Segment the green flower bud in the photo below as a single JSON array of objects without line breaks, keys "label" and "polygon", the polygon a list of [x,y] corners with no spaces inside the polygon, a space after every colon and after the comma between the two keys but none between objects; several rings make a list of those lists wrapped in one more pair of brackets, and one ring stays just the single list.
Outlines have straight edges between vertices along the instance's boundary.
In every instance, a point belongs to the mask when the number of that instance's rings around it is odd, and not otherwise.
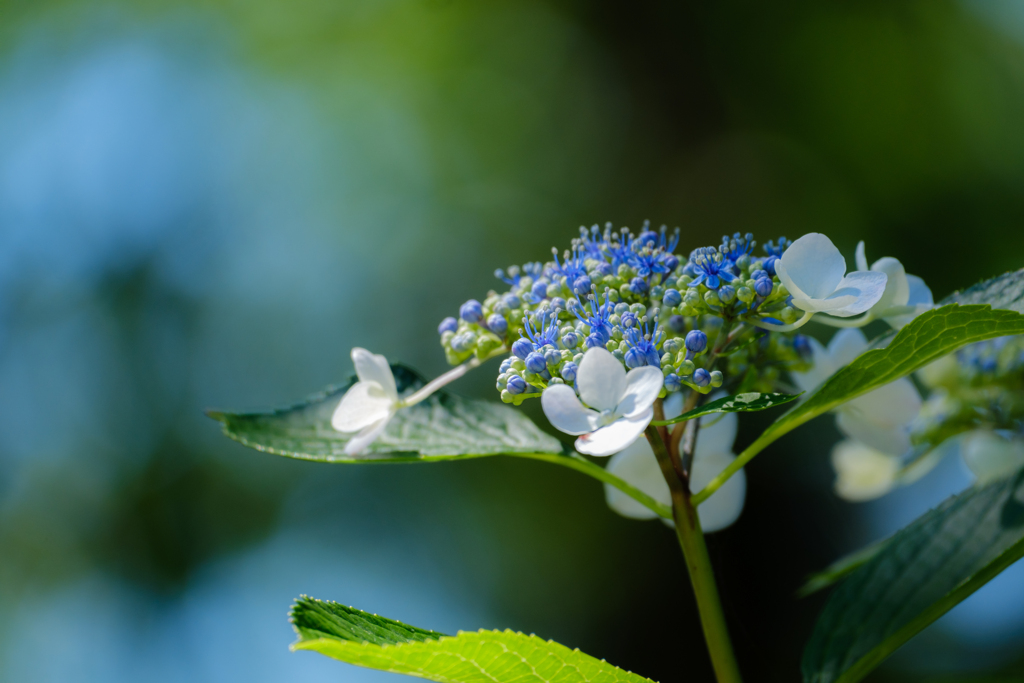
[{"label": "green flower bud", "polygon": [[663,350],[667,353],[674,355],[678,353],[683,348],[684,344],[683,340],[679,338],[670,338],[665,341],[663,345]]},{"label": "green flower bud", "polygon": [[789,324],[795,322],[799,315],[795,308],[787,306],[779,312],[779,317],[784,323]]},{"label": "green flower bud", "polygon": [[619,348],[620,342],[613,339],[606,342],[606,347],[608,351],[614,351]]},{"label": "green flower bud", "polygon": [[718,306],[722,303],[717,293],[713,290],[709,290],[704,294],[704,299],[709,305],[714,306]]},{"label": "green flower bud", "polygon": [[549,381],[549,385],[561,384],[565,384],[564,380],[559,377],[554,377]]},{"label": "green flower bud", "polygon": [[736,290],[732,286],[724,285],[719,290],[719,299],[725,304],[729,304],[736,299]]},{"label": "green flower bud", "polygon": [[621,299],[620,294],[615,287],[610,288],[608,293],[609,297],[609,301],[613,303],[619,302]]},{"label": "green flower bud", "polygon": [[737,258],[735,262],[737,267],[741,270],[746,270],[750,266],[751,260],[750,256],[747,254],[743,254]]},{"label": "green flower bud", "polygon": [[745,303],[750,303],[754,301],[755,295],[754,291],[747,287],[740,287],[736,293],[737,298],[741,301]]},{"label": "green flower bud", "polygon": [[512,403],[514,398],[512,394],[507,390],[502,390],[500,394],[500,397],[503,403]]},{"label": "green flower bud", "polygon": [[673,367],[663,362],[662,368],[661,368],[664,376],[667,376],[675,371]]},{"label": "green flower bud", "polygon": [[680,375],[685,376],[691,376],[696,369],[695,365],[692,361],[683,359],[679,361],[678,370]]},{"label": "green flower bud", "polygon": [[664,286],[657,285],[652,287],[650,291],[650,295],[652,299],[656,299],[661,300],[664,294]]},{"label": "green flower bud", "polygon": [[624,354],[623,352],[616,349],[616,350],[612,352],[613,356],[620,362],[624,362]]},{"label": "green flower bud", "polygon": [[662,355],[661,359],[661,363],[663,370],[666,370],[665,374],[668,374],[674,370],[671,366],[673,359],[673,354],[667,352]]},{"label": "green flower bud", "polygon": [[790,293],[786,287],[779,281],[773,289],[773,295],[777,295],[782,297],[786,297],[790,295]]},{"label": "green flower bud", "polygon": [[518,358],[512,362],[511,367],[513,369],[520,373],[524,372],[526,367],[524,361]]},{"label": "green flower bud", "polygon": [[679,315],[686,317],[693,317],[697,316],[698,312],[693,308],[689,305],[683,304],[676,309]]},{"label": "green flower bud", "polygon": [[694,279],[688,275],[685,274],[678,277],[676,281],[677,288],[681,290],[685,287],[688,287],[689,283]]},{"label": "green flower bud", "polygon": [[609,318],[609,323],[613,326],[617,326],[621,324],[621,317],[617,314],[612,314]]},{"label": "green flower bud", "polygon": [[440,340],[442,345],[447,347],[450,343],[451,339],[455,336],[456,333],[451,331],[446,331],[441,334]]},{"label": "green flower bud", "polygon": [[629,306],[629,310],[633,313],[639,317],[645,316],[646,312],[646,308],[643,304],[635,303]]},{"label": "green flower bud", "polygon": [[701,302],[701,298],[699,293],[696,288],[688,288],[683,298],[683,304],[695,308],[699,306]]},{"label": "green flower bud", "polygon": [[716,370],[710,373],[710,382],[711,386],[716,388],[722,386],[723,382],[723,375],[720,371]]}]

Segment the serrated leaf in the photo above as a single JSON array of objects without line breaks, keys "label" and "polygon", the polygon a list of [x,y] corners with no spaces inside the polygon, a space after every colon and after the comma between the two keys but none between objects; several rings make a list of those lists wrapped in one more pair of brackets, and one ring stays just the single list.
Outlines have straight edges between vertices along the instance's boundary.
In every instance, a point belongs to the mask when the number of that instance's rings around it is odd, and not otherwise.
[{"label": "serrated leaf", "polygon": [[415,676],[445,683],[612,683],[644,683],[650,680],[554,642],[510,631],[460,632],[454,637],[414,627],[332,602],[324,602],[303,597],[293,607],[290,618],[300,639],[292,645],[292,650],[312,650],[354,665]]},{"label": "serrated leaf", "polygon": [[872,559],[850,574],[831,594],[805,650],[802,666],[805,683],[852,683],[861,679],[897,648],[1024,555],[1024,469],[1014,476],[983,487],[974,487],[950,499],[896,534]]},{"label": "serrated leaf", "polygon": [[719,413],[760,411],[788,403],[798,398],[802,394],[768,393],[748,392],[721,398],[694,409],[670,420],[651,422],[657,426],[664,426],[686,421],[706,415]]},{"label": "serrated leaf", "polygon": [[902,329],[886,347],[869,350],[835,373],[805,401],[779,418],[725,470],[710,482],[706,488],[694,496],[694,502],[699,504],[769,444],[808,421],[837,407],[850,400],[898,379],[967,344],[997,337],[1024,333],[1024,315],[1011,310],[993,309],[987,305],[963,305],[951,304],[922,314]]},{"label": "serrated leaf", "polygon": [[[222,423],[223,432],[229,437],[256,450],[299,459],[336,463],[398,463],[437,462],[503,455],[541,461],[573,469],[617,488],[664,518],[672,519],[672,509],[576,453],[565,454],[560,442],[541,430],[521,412],[500,403],[461,398],[439,391],[420,404],[398,411],[380,437],[362,455],[352,456],[345,453],[344,448],[350,437],[333,429],[330,422],[334,410],[343,395],[354,382],[354,378],[345,384],[332,386],[291,407],[268,412],[236,413],[209,411],[208,415]],[[399,394],[418,389],[424,382],[416,372],[400,364],[391,364]]]},{"label": "serrated leaf", "polygon": [[[227,436],[255,449],[290,457],[329,462],[401,462],[450,459],[512,453],[561,453],[563,449],[559,441],[544,432],[520,412],[499,403],[462,398],[440,391],[418,404],[398,411],[389,423],[383,434],[359,456],[346,455],[344,448],[351,436],[334,430],[330,419],[341,398],[355,380],[344,385],[332,386],[292,407],[263,413],[209,413],[220,421]],[[402,365],[393,364],[392,368],[400,395],[424,384],[417,373]]]}]

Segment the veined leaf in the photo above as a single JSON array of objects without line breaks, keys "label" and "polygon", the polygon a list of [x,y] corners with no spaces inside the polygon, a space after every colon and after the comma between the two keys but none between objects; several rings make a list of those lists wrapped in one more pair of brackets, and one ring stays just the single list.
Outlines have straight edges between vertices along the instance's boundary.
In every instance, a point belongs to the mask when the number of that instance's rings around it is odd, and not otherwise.
[{"label": "veined leaf", "polygon": [[966,344],[1002,336],[1024,333],[1024,315],[1011,310],[993,309],[987,305],[964,305],[950,304],[920,315],[901,330],[886,347],[869,350],[835,373],[805,401],[779,418],[727,468],[694,497],[694,503],[698,505],[769,444],[808,421],[854,398],[902,377]]},{"label": "veined leaf", "polygon": [[982,487],[973,487],[939,506],[893,536],[872,559],[851,573],[831,594],[806,648],[802,664],[804,683],[852,683],[861,679],[901,645],[1024,555],[1024,469],[1014,476]]},{"label": "veined leaf", "polygon": [[709,414],[733,412],[749,412],[758,411],[788,403],[798,398],[801,394],[768,393],[748,392],[721,398],[694,409],[670,420],[652,422],[653,425],[660,426],[668,425],[686,421]]},{"label": "veined leaf", "polygon": [[940,304],[944,305],[953,303],[960,304],[987,304],[998,309],[1012,310],[1024,314],[1024,269],[1010,272],[975,285],[965,290],[956,292],[944,299]]},{"label": "veined leaf", "polygon": [[875,557],[885,546],[889,539],[884,539],[853,552],[841,558],[824,569],[809,576],[804,584],[797,592],[797,597],[805,597],[824,589],[838,582]]},{"label": "veined leaf", "polygon": [[644,683],[650,680],[554,642],[510,631],[459,632],[455,637],[428,631],[331,602],[324,602],[303,597],[293,607],[290,618],[300,640],[292,645],[292,650],[312,650],[354,665],[415,676],[445,683],[629,683]]},{"label": "veined leaf", "polygon": [[[331,462],[406,462],[517,453],[561,453],[563,449],[559,441],[542,431],[520,412],[499,403],[462,398],[440,391],[418,404],[398,411],[389,423],[383,434],[360,455],[352,457],[343,451],[351,435],[338,432],[331,425],[331,417],[341,398],[355,380],[343,385],[330,387],[294,406],[270,412],[242,414],[211,412],[210,416],[220,421],[227,436],[255,449],[295,458]],[[422,386],[423,382],[419,375],[405,366],[394,364],[392,368],[399,393],[403,394]]]},{"label": "veined leaf", "polygon": [[[207,414],[222,423],[223,431],[228,437],[257,450],[300,459],[337,463],[396,463],[437,462],[503,455],[542,461],[573,469],[617,488],[664,518],[672,519],[671,509],[606,470],[575,453],[564,454],[561,443],[541,430],[521,412],[500,403],[461,398],[440,390],[418,405],[398,410],[383,433],[362,455],[352,456],[345,453],[344,448],[350,437],[333,429],[330,418],[340,399],[354,382],[354,377],[349,383],[330,387],[292,407],[263,413],[234,413],[211,411]],[[415,390],[424,384],[419,375],[404,365],[391,364],[399,394]]]}]

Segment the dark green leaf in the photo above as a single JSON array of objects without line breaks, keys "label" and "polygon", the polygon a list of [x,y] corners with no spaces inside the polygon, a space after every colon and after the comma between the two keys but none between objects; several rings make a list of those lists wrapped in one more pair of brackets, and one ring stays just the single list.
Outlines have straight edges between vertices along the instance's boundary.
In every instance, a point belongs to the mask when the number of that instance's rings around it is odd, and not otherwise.
[{"label": "dark green leaf", "polygon": [[758,411],[785,404],[798,398],[801,394],[765,393],[749,392],[721,398],[694,409],[670,420],[662,421],[653,421],[652,424],[659,426],[674,424],[710,414],[734,412],[747,412]]},{"label": "dark green leaf", "polygon": [[303,597],[292,607],[291,620],[300,640],[292,645],[292,650],[313,650],[351,664],[448,683],[642,683],[649,680],[554,642],[510,631],[459,632],[455,637],[421,629],[331,602],[323,602]]},{"label": "dark green leaf", "polygon": [[[361,454],[353,457],[343,451],[350,437],[333,429],[330,422],[335,408],[354,380],[345,385],[330,387],[295,406],[270,412],[242,414],[211,412],[210,416],[220,421],[227,436],[255,449],[295,458],[331,462],[402,462],[451,459],[501,454],[528,453],[561,453],[561,442],[542,431],[520,412],[500,403],[462,398],[440,391],[419,404],[397,411],[382,435]],[[423,382],[413,370],[397,364],[391,366],[400,393],[419,387]]]},{"label": "dark green leaf", "polygon": [[950,499],[896,534],[873,558],[850,574],[829,597],[805,651],[802,667],[805,683],[850,683],[860,680],[897,648],[1024,555],[1024,469],[1012,477],[981,487],[974,487]]},{"label": "dark green leaf", "polygon": [[987,304],[997,309],[1013,310],[1019,313],[1024,313],[1024,269],[1010,272],[973,286],[965,290],[956,292],[944,299],[939,305],[953,304]]},{"label": "dark green leaf", "polygon": [[888,539],[872,544],[845,556],[830,565],[825,569],[809,576],[804,584],[797,592],[797,597],[805,597],[831,586],[847,576],[861,566],[872,559],[881,551]]}]

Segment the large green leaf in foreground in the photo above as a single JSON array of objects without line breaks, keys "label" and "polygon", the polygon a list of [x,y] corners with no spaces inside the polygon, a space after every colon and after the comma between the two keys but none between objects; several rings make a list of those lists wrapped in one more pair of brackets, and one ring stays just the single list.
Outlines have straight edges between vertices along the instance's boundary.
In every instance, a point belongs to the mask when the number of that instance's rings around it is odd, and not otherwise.
[{"label": "large green leaf in foreground", "polygon": [[972,488],[950,499],[893,536],[874,557],[855,570],[831,593],[806,649],[802,665],[805,683],[850,683],[860,680],[897,648],[1024,555],[1024,469],[1014,476],[983,487]]},{"label": "large green leaf in foreground", "polygon": [[748,392],[735,395],[726,396],[684,413],[670,420],[651,422],[657,426],[664,426],[686,421],[711,414],[737,412],[753,412],[763,410],[788,403],[798,398],[801,394],[769,393]]},{"label": "large green leaf in foreground", "polygon": [[292,645],[292,650],[312,650],[354,665],[420,677],[445,683],[618,683],[644,683],[650,680],[554,642],[510,631],[459,632],[455,637],[421,629],[338,604],[303,597],[298,600],[291,611],[291,621],[300,639]]},{"label": "large green leaf in foreground", "polygon": [[[397,412],[382,435],[360,456],[349,456],[344,450],[350,435],[338,432],[331,427],[331,417],[341,398],[355,380],[345,385],[331,387],[292,407],[263,413],[233,413],[211,412],[210,416],[220,421],[227,436],[255,449],[291,457],[330,462],[382,462],[440,460],[487,455],[525,453],[561,453],[561,442],[542,431],[520,412],[499,403],[467,399],[439,391],[421,403]],[[396,363],[392,368],[400,394],[423,385],[417,373]]]}]

